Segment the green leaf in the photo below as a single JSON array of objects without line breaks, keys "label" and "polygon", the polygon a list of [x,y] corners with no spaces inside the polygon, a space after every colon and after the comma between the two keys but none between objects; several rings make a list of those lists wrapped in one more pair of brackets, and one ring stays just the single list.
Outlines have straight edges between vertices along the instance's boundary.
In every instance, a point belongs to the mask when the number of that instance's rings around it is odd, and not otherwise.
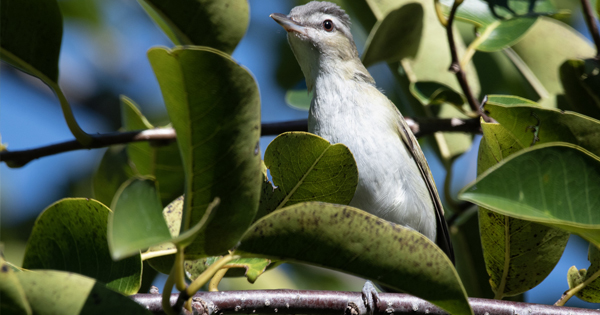
[{"label": "green leaf", "polygon": [[[245,276],[250,283],[254,283],[259,276],[265,272],[267,268],[271,263],[271,259],[261,258],[241,258],[233,260],[226,264],[223,268],[227,268],[229,269],[225,276],[226,277],[240,277]],[[191,261],[185,261],[185,268],[187,277],[191,280],[194,280],[211,265],[218,260],[221,256],[216,257],[209,257]]]},{"label": "green leaf", "polygon": [[[517,19],[526,18],[539,15],[547,15],[555,11],[555,7],[550,0],[539,0],[533,1],[534,7],[530,8],[531,1],[513,0],[465,0],[458,8],[456,15],[456,19],[464,21],[473,24],[478,27],[490,25],[498,21],[506,21],[512,19]],[[455,0],[441,0],[444,12],[447,16]]]},{"label": "green leaf", "polygon": [[416,98],[424,105],[440,105],[444,103],[452,104],[457,106],[461,106],[465,103],[463,96],[451,88],[443,84],[436,82],[430,81],[428,82],[417,82],[411,83],[409,87],[412,95]]},{"label": "green leaf", "polygon": [[[166,222],[172,238],[178,237],[181,225],[181,220],[184,201],[184,197],[182,196],[173,201],[163,209],[163,217]],[[147,260],[151,267],[160,272],[165,274],[169,274],[175,260],[175,256],[174,253],[153,258]],[[153,246],[148,249],[147,253],[153,253],[166,252],[171,250],[175,250],[175,246],[171,243],[166,243],[154,246]]]},{"label": "green leaf", "polygon": [[420,233],[386,221],[363,211],[350,207],[323,203],[311,202],[290,206],[265,216],[254,224],[243,237],[236,253],[242,252],[251,257],[257,254],[278,259],[301,262],[338,270],[376,281],[382,284],[429,301],[452,314],[472,314],[465,291],[457,274],[451,263],[442,250]]},{"label": "green leaf", "polygon": [[21,272],[16,275],[23,288],[34,313],[39,315],[62,314],[66,315],[87,314],[152,314],[142,306],[125,296],[110,289],[104,284],[88,277],[68,272],[49,270],[40,270],[42,271]]},{"label": "green leaf", "polygon": [[[543,225],[506,216],[480,207],[479,220],[481,239],[486,269],[490,277],[490,285],[498,298],[520,294],[536,286],[545,279],[559,261],[569,238],[569,233]],[[523,148],[515,139],[510,132],[500,125],[482,122],[483,137],[479,148],[478,169],[478,175]]]},{"label": "green leaf", "polygon": [[[588,270],[584,269],[579,270],[574,266],[571,267],[568,272],[568,278],[569,288],[571,289],[587,281],[591,281],[576,294],[576,296],[585,301],[592,303],[596,303],[600,302],[600,281],[597,274],[600,270],[600,252],[595,244],[589,244],[588,259],[590,262],[590,266]],[[590,277],[596,277],[593,279]]]},{"label": "green leaf", "polygon": [[266,166],[270,171],[274,184],[277,188],[263,192],[269,194],[264,202],[260,204],[261,213],[266,213],[301,202],[312,201],[318,201],[342,204],[348,204],[353,198],[358,182],[358,170],[352,154],[348,148],[342,144],[331,145],[328,141],[318,136],[304,132],[289,132],[280,135],[271,142],[265,152],[264,161]]},{"label": "green leaf", "polygon": [[108,288],[112,289],[127,295],[136,293],[140,287],[142,263],[139,255],[116,262],[112,262],[107,241],[107,223],[110,210],[98,201],[91,199],[75,198],[61,200],[46,208],[37,219],[27,244],[23,265],[24,269],[53,269],[74,272],[91,277],[106,284]]},{"label": "green leaf", "polygon": [[0,314],[24,314],[28,315],[32,314],[31,307],[28,302],[24,291],[20,283],[12,266],[5,261],[3,255],[1,245],[0,247],[0,298],[1,296],[0,305]]},{"label": "green leaf", "polygon": [[565,92],[569,107],[572,110],[600,120],[600,71],[598,61],[594,59],[578,60],[574,59],[565,61],[560,68],[560,79]]},{"label": "green leaf", "polygon": [[498,51],[513,45],[521,39],[524,35],[534,24],[537,20],[537,18],[513,18],[515,19],[506,20],[491,24],[480,31],[482,35],[476,39],[477,45],[473,45],[475,49],[488,52]]},{"label": "green leaf", "polygon": [[184,0],[175,2],[168,0],[137,0],[150,16],[165,33],[175,45],[189,45],[213,47],[230,55],[245,34],[249,21],[249,7],[247,1],[243,0]]},{"label": "green leaf", "polygon": [[484,107],[489,116],[493,118],[508,130],[519,143],[521,147],[527,147],[534,141],[534,133],[531,131],[536,131],[539,139],[535,143],[562,142],[568,142],[582,147],[596,155],[600,155],[600,140],[597,136],[600,132],[600,121],[588,117],[577,113],[552,109],[542,108],[535,106],[523,106],[519,104],[509,105],[511,103],[501,103],[490,97],[492,101],[488,101]]},{"label": "green leaf", "polygon": [[106,205],[111,205],[114,196],[121,185],[131,177],[134,176],[135,173],[129,164],[129,161],[126,150],[126,146],[120,145],[115,146],[111,146],[106,150],[98,168],[93,177],[93,194],[95,199]]},{"label": "green leaf", "polygon": [[109,214],[108,225],[108,243],[112,258],[117,260],[137,254],[141,250],[151,246],[170,241],[171,236],[162,214],[162,208],[156,183],[152,179],[133,178],[122,185],[117,193],[114,201],[111,207],[114,210]]},{"label": "green leaf", "polygon": [[409,3],[391,11],[381,20],[377,21],[369,34],[362,57],[362,62],[366,67],[382,61],[398,61],[407,57],[414,57],[419,49],[423,27],[423,9],[421,5],[417,3]]},{"label": "green leaf", "polygon": [[485,104],[496,105],[500,105],[513,106],[522,105],[539,106],[539,104],[533,101],[520,97],[512,95],[488,95],[488,100]]},{"label": "green leaf", "polygon": [[543,105],[551,107],[556,107],[557,103],[556,96],[564,93],[559,74],[559,67],[568,59],[572,59],[589,58],[595,56],[595,50],[589,41],[584,38],[581,34],[567,25],[559,21],[545,17],[540,17],[534,25],[522,38],[517,44],[512,47],[550,94],[549,98],[540,101]]},{"label": "green leaf", "polygon": [[312,101],[313,93],[308,91],[307,89],[303,89],[299,90],[287,90],[285,97],[286,104],[296,109],[308,111],[309,110],[311,101]]},{"label": "green leaf", "polygon": [[61,13],[56,0],[3,0],[0,5],[0,58],[21,70],[39,78],[46,83],[52,82],[57,84],[59,75],[58,64],[63,30]]},{"label": "green leaf", "polygon": [[598,157],[580,147],[567,143],[556,142],[537,145],[514,154],[480,175],[476,181],[468,186],[460,193],[459,198],[489,209],[498,213],[520,219],[544,224],[578,234],[594,244],[600,244],[600,214],[596,209],[600,201],[600,170]]},{"label": "green leaf", "polygon": [[[185,178],[181,157],[177,143],[173,142],[165,145],[154,145],[145,141],[131,143],[127,145],[127,153],[139,174],[143,176],[150,176],[155,177],[159,184],[162,204],[167,204],[183,194],[184,190]],[[123,125],[126,130],[137,130],[150,129],[154,128],[142,114],[134,102],[127,97],[121,96],[121,109]]]},{"label": "green leaf", "polygon": [[169,116],[176,131],[186,176],[186,197],[183,211],[182,230],[187,230],[202,218],[209,203],[218,196],[222,201],[215,216],[190,246],[186,247],[186,255],[220,255],[233,247],[251,223],[257,211],[261,188],[259,139],[260,135],[260,101],[258,88],[251,74],[224,53],[205,47],[180,47],[172,50],[153,48],[147,53],[161,88]]}]

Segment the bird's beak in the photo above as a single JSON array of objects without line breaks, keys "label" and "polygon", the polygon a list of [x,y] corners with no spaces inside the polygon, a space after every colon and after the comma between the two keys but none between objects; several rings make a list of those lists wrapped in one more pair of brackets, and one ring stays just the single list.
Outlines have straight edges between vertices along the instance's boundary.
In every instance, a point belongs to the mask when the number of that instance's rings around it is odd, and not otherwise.
[{"label": "bird's beak", "polygon": [[279,24],[288,32],[296,32],[301,34],[305,34],[305,27],[297,23],[283,14],[279,13],[274,13],[269,16],[273,19]]}]

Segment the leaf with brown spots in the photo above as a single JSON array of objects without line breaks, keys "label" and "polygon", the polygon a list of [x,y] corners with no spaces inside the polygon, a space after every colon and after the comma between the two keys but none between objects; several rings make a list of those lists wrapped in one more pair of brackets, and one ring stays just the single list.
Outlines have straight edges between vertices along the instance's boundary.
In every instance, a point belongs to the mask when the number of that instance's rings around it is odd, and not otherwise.
[{"label": "leaf with brown spots", "polygon": [[423,235],[413,230],[386,221],[361,210],[347,206],[316,202],[296,204],[271,213],[256,222],[243,237],[236,253],[251,257],[261,255],[280,260],[301,262],[341,271],[367,278],[387,286],[429,301],[452,314],[472,314],[465,291],[454,267],[443,251]]}]

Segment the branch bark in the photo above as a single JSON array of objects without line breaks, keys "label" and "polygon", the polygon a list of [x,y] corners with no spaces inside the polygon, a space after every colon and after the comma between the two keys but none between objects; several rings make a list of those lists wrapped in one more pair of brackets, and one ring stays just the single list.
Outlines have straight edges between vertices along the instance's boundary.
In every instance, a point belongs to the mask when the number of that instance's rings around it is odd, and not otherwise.
[{"label": "branch bark", "polygon": [[461,67],[454,38],[453,24],[457,9],[464,0],[455,0],[446,24],[446,31],[451,53],[451,64],[448,71],[455,73],[462,90],[466,97],[472,111],[477,113],[487,122],[491,122],[491,119],[482,111],[479,103],[475,97],[468,83],[464,69]]},{"label": "branch bark", "polygon": [[[138,131],[118,132],[92,135],[93,141],[92,147],[84,147],[77,140],[72,140],[50,145],[40,147],[32,149],[12,151],[8,150],[0,152],[0,162],[4,162],[11,167],[19,167],[28,163],[33,160],[43,157],[76,150],[101,148],[119,144],[124,144],[141,141],[149,141],[157,145],[166,144],[176,140],[176,134],[174,129],[170,128],[160,128]],[[408,124],[413,132],[418,137],[431,134],[438,131],[450,132],[480,133],[480,126],[479,119],[475,118],[471,119],[462,119],[454,118],[450,119],[406,118]],[[261,136],[274,135],[290,131],[308,131],[307,120],[296,120],[292,121],[271,123],[263,123],[261,126]]]},{"label": "branch bark", "polygon": [[[258,290],[256,291],[229,291],[197,293],[192,299],[192,304],[200,314],[206,315],[217,314],[331,314],[339,315],[352,313],[347,311],[349,304],[353,303],[364,311],[364,307],[361,292],[323,291],[291,290]],[[572,314],[585,315],[600,314],[598,310],[563,307],[509,301],[469,298],[469,302],[475,315],[492,314],[505,315],[522,314],[534,314],[561,315]],[[430,303],[415,297],[405,294],[379,293],[380,301],[376,304],[375,314],[448,314]],[[130,297],[135,301],[154,313],[161,314],[160,301],[162,297],[158,294],[137,294]],[[178,295],[174,293],[171,297],[172,305],[177,301]],[[366,315],[359,311],[358,315]]]},{"label": "branch bark", "polygon": [[592,10],[589,0],[581,0],[581,3],[586,23],[594,41],[597,50],[596,59],[600,59],[600,36],[596,22]]}]

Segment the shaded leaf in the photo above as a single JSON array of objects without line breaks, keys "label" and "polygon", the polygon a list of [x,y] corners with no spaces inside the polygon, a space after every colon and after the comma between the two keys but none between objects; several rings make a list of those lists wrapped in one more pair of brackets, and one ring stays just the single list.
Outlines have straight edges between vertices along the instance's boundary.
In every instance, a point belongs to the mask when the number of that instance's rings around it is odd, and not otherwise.
[{"label": "shaded leaf", "polygon": [[[578,270],[574,265],[568,270],[568,278],[569,288],[571,289],[587,281],[592,281],[577,293],[576,296],[585,301],[592,303],[596,303],[600,302],[600,281],[597,274],[600,270],[600,252],[596,246],[590,243],[588,253],[588,260],[590,261],[590,265],[589,269],[582,269]],[[593,276],[595,280],[591,279]]]},{"label": "shaded leaf", "polygon": [[311,101],[312,101],[313,93],[308,91],[307,89],[303,89],[299,90],[287,90],[285,97],[286,104],[296,109],[308,111],[309,110]]},{"label": "shaded leaf", "polygon": [[[184,201],[184,197],[182,196],[173,201],[163,209],[163,217],[166,222],[172,238],[176,238],[179,234],[181,223],[182,212]],[[151,267],[160,272],[165,274],[169,274],[175,260],[175,254],[170,254],[147,260]],[[171,243],[165,243],[159,245],[153,246],[148,249],[148,252],[163,252],[171,250],[175,250],[175,246]]]},{"label": "shaded leaf", "polygon": [[566,60],[560,67],[560,77],[570,109],[588,116],[598,119],[600,119],[600,68],[597,60],[593,59],[587,59],[585,60]]},{"label": "shaded leaf", "polygon": [[243,0],[184,0],[175,2],[167,0],[137,0],[150,16],[158,25],[175,45],[189,45],[213,47],[230,55],[245,34],[249,21],[249,7],[247,1]]},{"label": "shaded leaf", "polygon": [[460,199],[469,201],[498,213],[520,219],[540,223],[575,233],[596,244],[600,244],[600,213],[596,210],[600,202],[600,170],[598,157],[579,147],[568,143],[556,143],[541,144],[521,150],[481,174],[475,182],[467,186],[459,195]]},{"label": "shaded leaf", "polygon": [[[545,279],[554,268],[560,259],[568,241],[569,233],[543,225],[506,216],[480,207],[479,224],[485,263],[487,271],[490,276],[490,285],[498,298],[520,294],[536,286]],[[478,175],[523,148],[510,133],[501,125],[482,122],[483,137],[479,148],[478,169]]]},{"label": "shaded leaf", "polygon": [[171,236],[162,214],[162,208],[156,183],[151,179],[135,178],[124,183],[117,193],[114,201],[111,207],[114,210],[109,214],[108,225],[108,243],[112,258],[117,260],[137,254],[143,249],[171,240]]},{"label": "shaded leaf", "polygon": [[[149,142],[144,141],[131,143],[127,145],[127,153],[139,174],[145,176],[147,175],[155,177],[159,184],[162,204],[167,204],[183,194],[184,190],[185,178],[181,156],[179,152],[179,148],[176,142],[160,145],[154,145]],[[135,103],[127,97],[121,96],[121,110],[123,125],[126,130],[137,130],[150,129],[154,128],[142,114]]]},{"label": "shaded leaf", "polygon": [[556,96],[565,93],[560,81],[559,72],[560,66],[568,59],[575,59],[591,57],[595,56],[595,50],[589,41],[584,38],[581,34],[567,25],[559,21],[545,17],[540,17],[534,25],[513,48],[515,51],[525,63],[550,94],[550,98],[539,101],[546,106],[556,107],[557,103]]},{"label": "shaded leaf", "polygon": [[104,205],[93,199],[74,198],[60,200],[44,210],[37,219],[27,244],[23,265],[24,269],[52,269],[72,272],[91,277],[106,284],[108,288],[118,291],[124,294],[135,294],[140,286],[141,274],[141,260],[139,255],[116,262],[112,262],[107,241],[107,222],[110,210]]},{"label": "shaded leaf", "polygon": [[410,3],[391,11],[381,20],[377,21],[369,34],[362,57],[363,64],[367,67],[378,62],[385,61],[398,61],[407,57],[414,57],[418,51],[423,27],[423,9],[421,5],[417,3]]},{"label": "shaded leaf", "polygon": [[501,104],[494,99],[494,102],[489,102],[483,107],[489,116],[493,118],[509,131],[522,147],[527,147],[534,141],[534,132],[536,132],[538,137],[537,143],[545,143],[558,141],[571,143],[582,147],[596,155],[600,155],[600,140],[597,136],[600,132],[600,121],[588,117],[577,113],[552,109],[542,108],[536,106],[508,105],[509,103]]},{"label": "shaded leaf", "polygon": [[50,270],[41,270],[30,272],[21,272],[16,275],[23,288],[34,313],[42,315],[59,314],[69,315],[84,314],[151,314],[149,311],[126,296],[107,288],[106,285],[91,278],[73,273]]},{"label": "shaded leaf", "polygon": [[410,84],[410,91],[414,97],[418,99],[423,105],[439,105],[445,103],[449,103],[458,106],[462,106],[465,102],[462,95],[451,88],[443,84],[436,82],[430,81],[428,82],[415,82]]},{"label": "shaded leaf", "polygon": [[216,197],[221,198],[222,202],[215,216],[186,250],[186,255],[219,255],[233,247],[250,224],[257,211],[261,188],[259,139],[260,135],[260,100],[257,86],[251,74],[227,55],[207,47],[182,47],[171,50],[153,48],[147,53],[158,80],[172,124],[176,131],[186,176],[186,197],[183,211],[182,228],[187,230],[202,218],[210,202]]},{"label": "shaded leaf", "polygon": [[105,152],[98,168],[93,177],[93,194],[95,199],[106,205],[111,205],[114,196],[121,185],[136,173],[134,171],[130,166],[126,150],[126,146],[119,145],[115,146],[110,146]]},{"label": "shaded leaf", "polygon": [[277,187],[270,193],[268,189],[262,193],[268,194],[260,205],[262,212],[266,213],[301,202],[312,201],[318,201],[342,204],[348,204],[353,198],[358,182],[358,170],[352,154],[348,148],[342,144],[331,145],[328,141],[318,136],[304,132],[289,132],[280,135],[270,143],[265,152],[264,161],[266,166],[270,171],[273,180],[273,184]]},{"label": "shaded leaf", "polygon": [[56,0],[3,0],[0,5],[0,57],[15,67],[21,70],[39,78],[46,83],[52,82],[57,84],[59,75],[58,64],[63,30],[61,13]]},{"label": "shaded leaf", "polygon": [[[223,268],[227,268],[229,269],[225,276],[228,277],[240,277],[245,276],[250,283],[254,283],[259,276],[266,271],[267,267],[271,264],[271,260],[264,258],[241,258],[233,260],[226,264]],[[184,267],[185,267],[187,277],[191,280],[194,280],[211,265],[218,260],[221,256],[217,257],[209,257],[191,261],[185,261]]]},{"label": "shaded leaf", "polygon": [[429,301],[453,314],[472,314],[466,295],[456,271],[442,250],[420,233],[386,221],[363,211],[351,207],[322,203],[310,202],[294,205],[274,212],[257,221],[243,237],[236,253],[241,252],[251,256],[257,254],[316,265],[349,273],[373,280],[390,287]]}]

